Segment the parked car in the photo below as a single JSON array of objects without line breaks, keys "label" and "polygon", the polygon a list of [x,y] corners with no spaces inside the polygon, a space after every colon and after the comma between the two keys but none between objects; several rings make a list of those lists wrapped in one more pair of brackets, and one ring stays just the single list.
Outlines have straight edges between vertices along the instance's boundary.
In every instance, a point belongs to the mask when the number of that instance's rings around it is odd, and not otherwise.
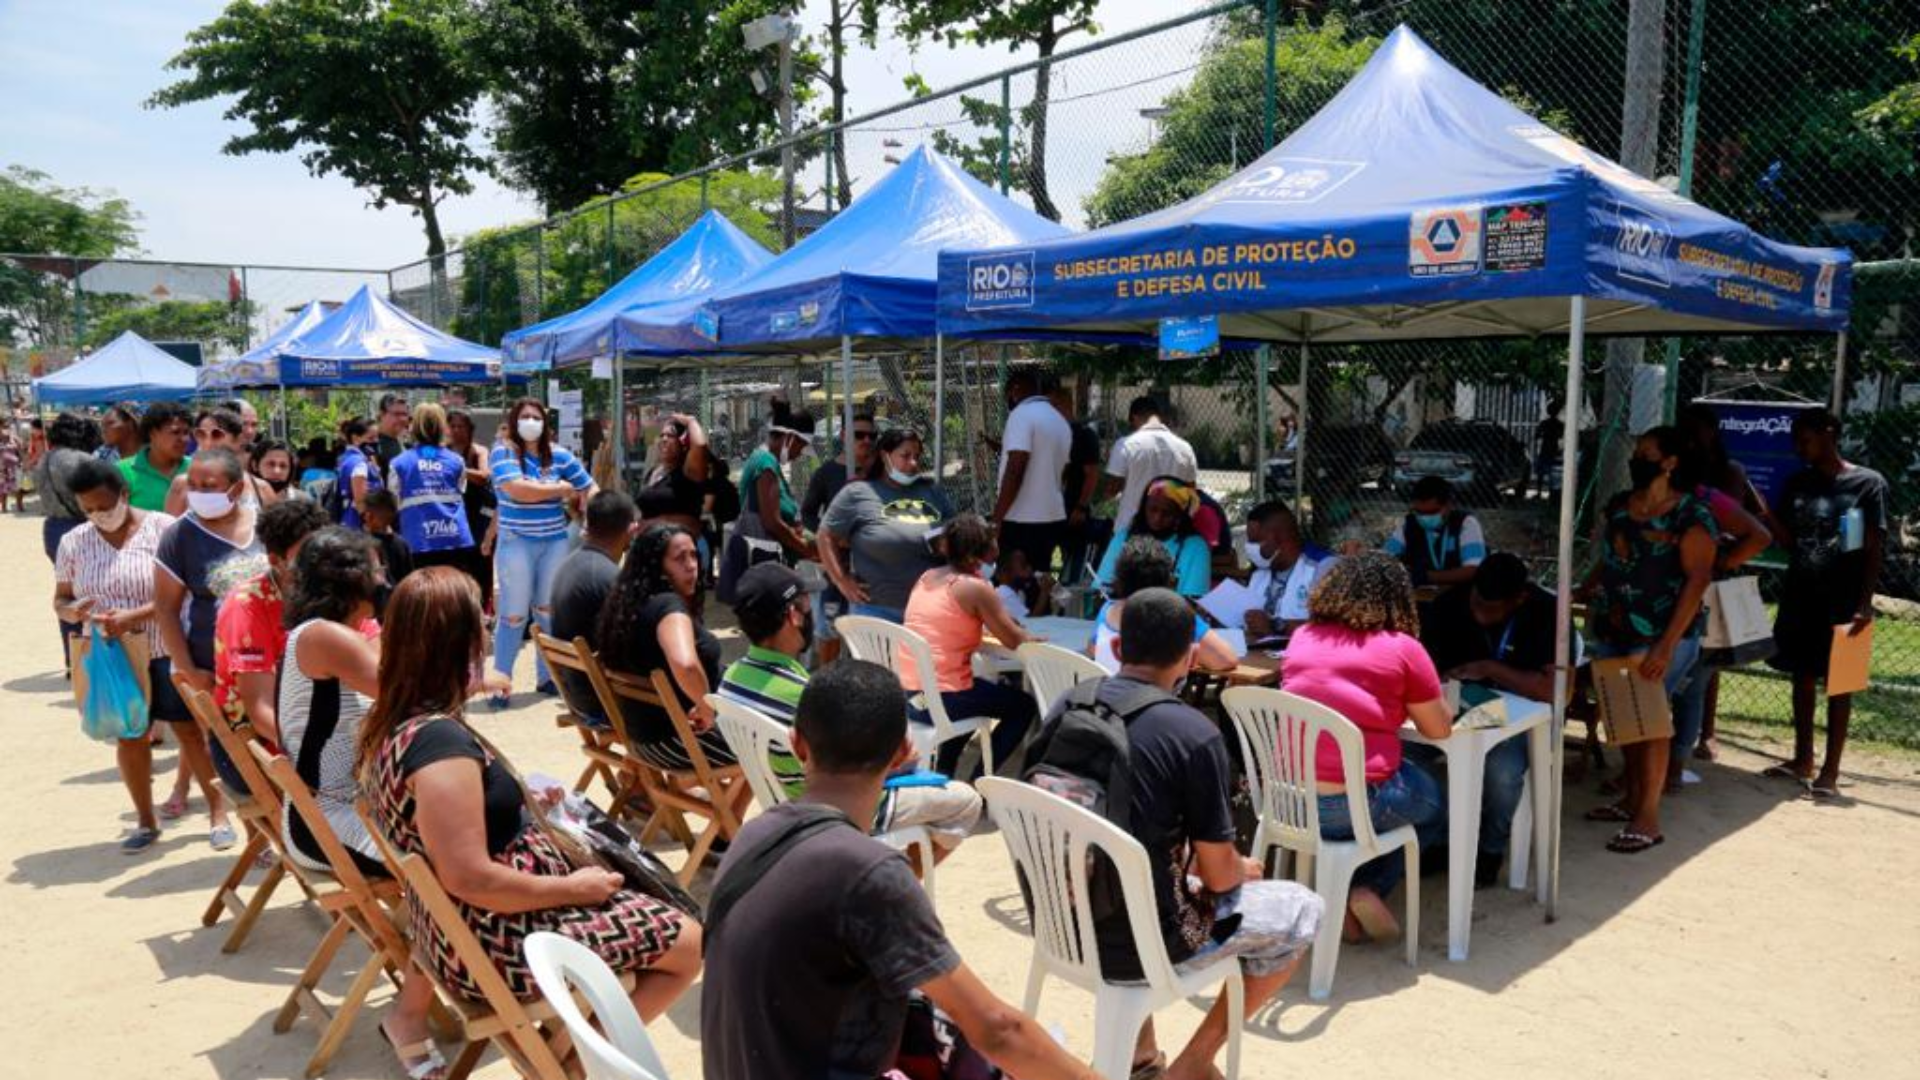
[{"label": "parked car", "polygon": [[[1384,488],[1394,467],[1394,445],[1382,428],[1376,423],[1333,423],[1317,426],[1310,422],[1307,431],[1313,470],[1308,480],[1310,489],[1327,490],[1335,479],[1351,486],[1344,490],[1352,491],[1369,484]],[[1283,450],[1268,458],[1265,466],[1268,491],[1289,498],[1294,489],[1296,450]]]},{"label": "parked car", "polygon": [[1526,447],[1503,426],[1484,420],[1448,420],[1426,426],[1413,438],[1407,448],[1394,456],[1392,474],[1394,488],[1407,495],[1418,480],[1433,475],[1448,480],[1465,500],[1485,503],[1508,493],[1524,498],[1531,475],[1531,463]]}]

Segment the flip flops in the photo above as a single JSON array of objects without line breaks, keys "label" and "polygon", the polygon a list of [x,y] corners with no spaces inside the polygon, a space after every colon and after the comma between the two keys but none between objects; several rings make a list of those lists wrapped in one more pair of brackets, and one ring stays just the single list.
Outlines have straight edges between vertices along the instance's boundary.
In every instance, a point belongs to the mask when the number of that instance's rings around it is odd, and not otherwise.
[{"label": "flip flops", "polygon": [[383,1021],[378,1027],[382,1037],[389,1045],[410,1080],[441,1080],[446,1075],[447,1063],[435,1043],[430,1038],[404,1046],[398,1045],[388,1032]]},{"label": "flip flops", "polygon": [[1794,762],[1780,762],[1772,765],[1763,770],[1760,775],[1765,778],[1794,780],[1804,785],[1809,781],[1810,777],[1802,773]]},{"label": "flip flops", "polygon": [[183,797],[170,797],[157,808],[159,816],[166,820],[175,820],[184,816],[187,811],[188,798]]},{"label": "flip flops", "polygon": [[1165,1073],[1168,1060],[1164,1052],[1156,1054],[1154,1058],[1147,1061],[1133,1066],[1129,1075],[1129,1080],[1159,1080]]},{"label": "flip flops", "polygon": [[1589,810],[1584,814],[1584,819],[1591,822],[1628,823],[1632,821],[1632,814],[1621,807],[1613,804],[1606,804]]},{"label": "flip flops", "polygon": [[1664,843],[1664,835],[1650,835],[1630,829],[1624,829],[1606,843],[1607,851],[1622,854],[1637,854],[1658,846]]},{"label": "flip flops", "polygon": [[1807,784],[1807,790],[1812,799],[1817,802],[1831,801],[1840,798],[1839,784],[1837,782],[1827,783],[1815,781]]}]

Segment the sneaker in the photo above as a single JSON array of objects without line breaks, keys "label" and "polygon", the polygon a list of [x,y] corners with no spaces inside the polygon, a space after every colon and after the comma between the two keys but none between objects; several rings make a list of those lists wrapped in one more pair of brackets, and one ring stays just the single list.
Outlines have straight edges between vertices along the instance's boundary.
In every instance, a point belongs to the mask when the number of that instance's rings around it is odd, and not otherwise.
[{"label": "sneaker", "polygon": [[536,693],[547,696],[558,696],[558,691],[555,682],[551,680],[547,680],[539,683],[536,687]]},{"label": "sneaker", "polygon": [[511,704],[511,696],[507,694],[493,694],[488,697],[487,702],[490,709],[496,712],[508,709]]},{"label": "sneaker", "polygon": [[237,841],[237,835],[231,825],[220,825],[209,829],[209,842],[214,851],[223,851],[232,847]]},{"label": "sneaker", "polygon": [[121,840],[119,847],[122,854],[131,855],[140,853],[151,847],[160,837],[161,833],[158,828],[137,827]]}]

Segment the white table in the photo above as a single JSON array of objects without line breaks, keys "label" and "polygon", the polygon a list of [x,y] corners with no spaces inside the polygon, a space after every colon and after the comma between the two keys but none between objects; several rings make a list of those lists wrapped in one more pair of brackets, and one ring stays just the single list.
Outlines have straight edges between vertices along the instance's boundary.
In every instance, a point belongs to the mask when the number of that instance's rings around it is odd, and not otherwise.
[{"label": "white table", "polygon": [[1450,961],[1464,961],[1468,956],[1486,756],[1496,745],[1524,734],[1529,740],[1529,769],[1526,793],[1518,810],[1509,853],[1509,888],[1525,889],[1529,860],[1535,872],[1536,898],[1541,904],[1547,901],[1548,820],[1551,813],[1551,783],[1543,782],[1551,768],[1550,705],[1502,692],[1509,719],[1503,726],[1489,728],[1456,728],[1447,739],[1428,739],[1409,726],[1401,730],[1402,741],[1435,746],[1444,753],[1447,766],[1449,829],[1448,907],[1448,947]]}]

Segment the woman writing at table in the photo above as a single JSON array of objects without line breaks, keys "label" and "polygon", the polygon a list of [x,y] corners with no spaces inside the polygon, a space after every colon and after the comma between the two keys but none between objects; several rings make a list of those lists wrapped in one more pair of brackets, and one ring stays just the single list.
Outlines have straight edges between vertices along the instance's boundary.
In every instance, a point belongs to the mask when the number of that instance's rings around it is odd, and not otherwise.
[{"label": "woman writing at table", "polygon": [[[1111,674],[1118,674],[1121,666],[1118,651],[1121,617],[1128,597],[1148,588],[1174,589],[1175,571],[1173,558],[1165,546],[1148,537],[1137,537],[1127,542],[1115,562],[1112,580],[1108,588],[1110,599],[1096,612],[1093,637],[1089,646],[1092,658]],[[1238,655],[1230,644],[1201,619],[1195,618],[1194,662],[1195,669],[1217,672],[1231,671],[1238,665]]]},{"label": "woman writing at table", "polygon": [[1131,537],[1151,537],[1165,547],[1175,563],[1176,591],[1190,599],[1197,599],[1207,594],[1212,585],[1211,550],[1196,526],[1195,515],[1201,510],[1202,502],[1198,491],[1191,484],[1167,475],[1148,484],[1135,518],[1118,529],[1108,546],[1096,576],[1096,585],[1105,590],[1111,588],[1119,555]]},{"label": "woman writing at table", "polygon": [[[1339,559],[1324,570],[1309,597],[1310,621],[1292,635],[1282,666],[1282,689],[1332,708],[1362,731],[1368,812],[1376,832],[1412,825],[1423,848],[1447,841],[1444,803],[1438,781],[1401,755],[1400,728],[1410,719],[1421,734],[1437,740],[1450,735],[1452,718],[1444,700],[1439,675],[1419,639],[1419,622],[1408,572],[1397,559],[1376,551]],[[1347,912],[1347,937],[1388,940],[1400,930],[1384,899],[1400,881],[1405,863],[1398,852],[1371,860],[1355,871]],[[1331,739],[1323,739],[1316,752],[1321,834],[1327,840],[1350,841],[1354,836],[1341,756]]]}]

